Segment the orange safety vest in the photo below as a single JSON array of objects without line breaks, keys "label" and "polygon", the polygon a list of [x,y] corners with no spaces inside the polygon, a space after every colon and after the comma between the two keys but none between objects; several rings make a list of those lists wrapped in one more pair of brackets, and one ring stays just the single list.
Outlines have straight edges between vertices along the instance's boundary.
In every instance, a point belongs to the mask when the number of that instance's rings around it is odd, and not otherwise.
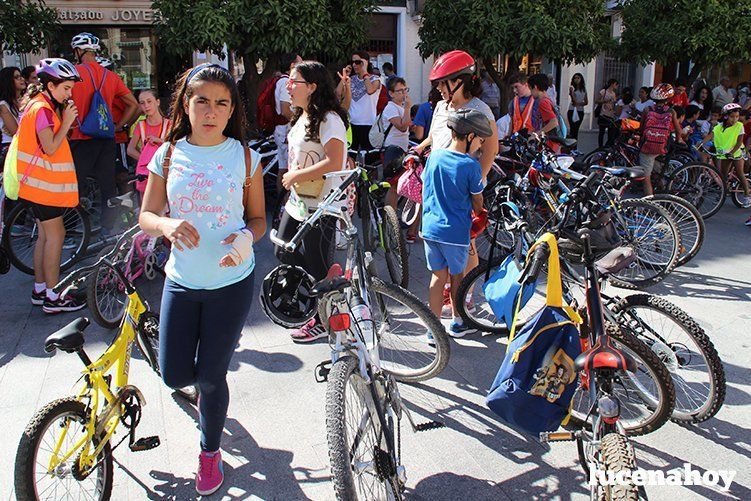
[{"label": "orange safety vest", "polygon": [[35,203],[55,207],[75,207],[79,203],[77,179],[72,155],[68,141],[64,139],[54,154],[48,155],[41,149],[36,130],[36,117],[44,109],[52,110],[53,121],[53,133],[57,133],[61,126],[61,122],[51,105],[44,96],[40,94],[30,101],[21,119],[18,130],[18,145],[17,168],[19,183],[19,198]]},{"label": "orange safety vest", "polygon": [[517,95],[514,99],[513,104],[514,110],[512,120],[512,133],[518,132],[522,129],[526,128],[528,131],[533,132],[534,130],[532,122],[532,112],[534,107],[535,101],[533,96],[530,96],[523,111],[520,110],[520,101]]}]

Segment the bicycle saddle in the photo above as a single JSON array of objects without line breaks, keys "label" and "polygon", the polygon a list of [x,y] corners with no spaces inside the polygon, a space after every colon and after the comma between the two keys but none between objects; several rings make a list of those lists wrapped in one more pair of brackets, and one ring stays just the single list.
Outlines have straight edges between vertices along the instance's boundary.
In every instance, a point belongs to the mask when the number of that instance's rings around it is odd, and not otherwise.
[{"label": "bicycle saddle", "polygon": [[595,369],[603,369],[626,370],[632,372],[636,370],[637,365],[633,357],[613,346],[610,336],[605,334],[600,336],[593,347],[579,355],[575,361],[575,367],[577,371],[589,371]]},{"label": "bicycle saddle", "polygon": [[630,265],[637,259],[633,249],[630,247],[617,247],[601,258],[594,264],[601,275],[614,274],[624,269]]},{"label": "bicycle saddle", "polygon": [[643,179],[646,174],[644,170],[640,168],[636,167],[617,167],[597,166],[593,166],[590,168],[604,171],[618,177],[626,177],[630,179]]},{"label": "bicycle saddle", "polygon": [[67,325],[54,333],[48,336],[45,341],[45,352],[52,353],[55,349],[59,349],[67,353],[71,353],[80,349],[84,344],[84,340],[83,331],[91,324],[88,318],[82,317],[71,322]]},{"label": "bicycle saddle", "polygon": [[350,281],[343,277],[339,276],[335,276],[335,277],[322,280],[318,282],[311,288],[310,293],[312,296],[321,297],[331,292],[338,291],[340,292],[350,286]]},{"label": "bicycle saddle", "polygon": [[576,145],[577,141],[574,139],[566,138],[559,136],[552,135],[548,135],[547,138],[548,140],[564,146],[570,148]]},{"label": "bicycle saddle", "polygon": [[136,203],[134,197],[136,192],[129,192],[122,195],[113,197],[107,200],[107,207],[112,208],[120,206],[132,209],[135,207]]}]

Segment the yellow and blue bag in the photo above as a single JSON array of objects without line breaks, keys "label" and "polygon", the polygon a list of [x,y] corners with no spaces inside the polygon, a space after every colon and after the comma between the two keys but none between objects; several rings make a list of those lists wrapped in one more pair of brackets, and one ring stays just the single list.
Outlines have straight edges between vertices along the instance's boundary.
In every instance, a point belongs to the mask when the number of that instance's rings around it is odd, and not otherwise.
[{"label": "yellow and blue bag", "polygon": [[547,290],[546,306],[532,318],[516,333],[516,318],[512,328],[508,347],[502,364],[491,387],[486,403],[490,409],[510,425],[537,436],[543,431],[554,431],[567,419],[577,377],[574,361],[581,351],[578,327],[582,320],[574,309],[563,304],[559,257],[555,236],[547,232],[536,242],[527,254],[528,258],[534,254],[534,248],[544,241],[549,247]]}]

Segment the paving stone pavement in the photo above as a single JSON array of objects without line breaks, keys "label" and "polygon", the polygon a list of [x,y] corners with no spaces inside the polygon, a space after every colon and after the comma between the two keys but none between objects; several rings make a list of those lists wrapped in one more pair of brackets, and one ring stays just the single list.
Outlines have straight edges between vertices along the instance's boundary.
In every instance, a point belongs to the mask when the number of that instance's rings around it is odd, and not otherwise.
[{"label": "paving stone pavement", "polygon": [[[499,422],[484,405],[484,398],[505,350],[498,337],[474,335],[452,341],[450,365],[438,378],[418,386],[399,386],[413,409],[422,416],[436,416],[447,424],[445,428],[417,434],[403,427],[403,455],[408,474],[407,499],[419,500],[587,499],[588,492],[573,443],[543,445]],[[227,481],[214,499],[333,500],[324,427],[324,385],[315,383],[312,369],[329,355],[326,343],[303,346],[292,344],[286,331],[269,322],[255,302],[229,372],[231,401],[222,443]],[[673,301],[696,318],[711,337],[725,365],[728,384],[726,403],[717,416],[705,423],[684,427],[669,423],[655,433],[636,439],[640,467],[670,470],[688,462],[700,470],[732,469],[738,472],[728,493],[697,486],[648,487],[650,500],[703,499],[751,499],[751,389],[749,335],[751,288],[751,230],[741,224],[749,214],[727,203],[722,212],[707,222],[708,232],[704,247],[697,257],[650,291]],[[76,314],[46,316],[28,301],[33,279],[14,270],[0,278],[0,499],[13,499],[13,467],[19,436],[36,409],[57,397],[73,394],[81,363],[75,355],[45,355],[42,344],[45,336],[74,319]],[[116,451],[113,499],[196,499],[193,483],[198,449],[197,415],[195,409],[173,395],[137,356],[131,366],[131,382],[142,390],[147,402],[138,435],[159,435],[163,445],[151,451],[132,453],[124,446]],[[428,279],[421,245],[412,245],[410,290],[425,300]],[[95,325],[86,330],[87,350],[93,358],[103,351],[114,334]],[[276,264],[267,238],[258,246],[256,291],[262,277]],[[142,286],[152,305],[159,305],[160,283],[144,282]]]}]

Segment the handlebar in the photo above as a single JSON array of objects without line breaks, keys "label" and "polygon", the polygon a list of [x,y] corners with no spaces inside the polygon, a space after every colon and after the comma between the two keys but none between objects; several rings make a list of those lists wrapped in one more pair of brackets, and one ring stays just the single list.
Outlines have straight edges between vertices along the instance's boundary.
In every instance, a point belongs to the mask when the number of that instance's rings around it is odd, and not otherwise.
[{"label": "handlebar", "polygon": [[537,279],[543,267],[547,262],[550,252],[549,246],[544,242],[535,248],[535,250],[531,260],[528,260],[518,281],[520,284],[527,285],[535,282]]},{"label": "handlebar", "polygon": [[359,167],[349,170],[337,171],[325,174],[324,178],[347,176],[341,185],[330,192],[328,196],[321,202],[316,210],[305,220],[291,240],[287,242],[278,237],[277,229],[270,232],[270,239],[274,244],[288,252],[294,252],[297,248],[304,237],[323,215],[331,215],[342,218],[342,212],[346,212],[346,207],[342,207],[338,214],[332,207],[332,204],[344,193],[346,189],[362,175],[363,169]]},{"label": "handlebar", "polygon": [[112,265],[109,259],[119,251],[124,243],[132,239],[135,235],[141,231],[139,226],[136,225],[120,235],[111,252],[103,256],[94,264],[76,269],[60,281],[53,289],[54,294],[60,294],[67,289],[75,287],[85,280],[91,272],[95,271],[99,267],[104,264],[112,268],[120,275],[120,279],[126,284],[128,283],[117,268]]}]

